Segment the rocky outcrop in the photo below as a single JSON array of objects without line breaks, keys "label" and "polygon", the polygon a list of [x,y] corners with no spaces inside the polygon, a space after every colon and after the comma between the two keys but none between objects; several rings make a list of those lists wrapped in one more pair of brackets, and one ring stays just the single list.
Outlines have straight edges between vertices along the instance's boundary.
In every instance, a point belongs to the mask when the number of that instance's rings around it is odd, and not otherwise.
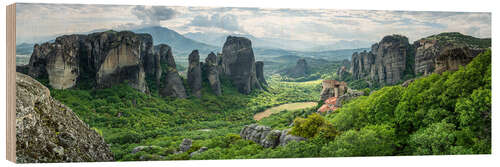
[{"label": "rocky outcrop", "polygon": [[273,130],[269,127],[255,124],[250,124],[252,125],[247,125],[240,131],[240,135],[242,139],[251,140],[260,145],[261,145],[266,148],[274,148],[278,146],[282,146],[287,144],[292,141],[299,141],[306,140],[305,138],[288,134],[289,130]]},{"label": "rocky outcrop", "polygon": [[85,35],[67,35],[59,37],[53,42],[49,42],[39,45],[35,45],[32,55],[30,59],[28,74],[35,78],[48,78],[50,86],[57,89],[66,89],[75,86],[77,82],[84,81],[94,82],[95,87],[100,88],[104,88],[127,81],[130,86],[142,92],[146,92],[145,74],[143,66],[145,58],[152,58],[152,47],[151,36],[147,34],[137,34],[127,31],[118,32],[112,31],[107,31]]},{"label": "rocky outcrop", "polygon": [[402,81],[405,75],[413,76],[426,75],[436,72],[442,72],[450,70],[456,70],[460,66],[465,65],[471,61],[473,57],[484,51],[491,46],[491,39],[481,39],[469,36],[463,35],[459,33],[452,32],[433,35],[416,41],[410,46],[406,37],[398,35],[386,36],[378,43],[372,45],[371,51],[367,52],[355,53],[352,55],[350,72],[355,80],[362,79],[378,85],[392,85]]},{"label": "rocky outcrop", "polygon": [[131,154],[135,154],[141,151],[145,150],[156,149],[154,148],[158,149],[162,147],[156,146],[138,146],[134,148],[131,152]]},{"label": "rocky outcrop", "polygon": [[269,86],[268,85],[265,79],[263,70],[264,66],[264,62],[262,61],[257,61],[258,62],[255,62],[256,70],[256,74],[258,81],[262,84],[261,87],[262,85],[265,89],[265,86]]},{"label": "rocky outcrop", "polygon": [[287,75],[291,77],[297,78],[298,77],[303,77],[307,75],[308,73],[308,67],[307,63],[305,59],[301,58],[302,59],[298,59],[296,64],[295,67],[292,68],[288,70]]},{"label": "rocky outcrop", "polygon": [[407,87],[416,80],[414,79],[410,79],[405,81],[400,85],[403,87]]},{"label": "rocky outcrop", "polygon": [[[491,46],[491,39],[480,39],[454,32],[448,32],[434,35],[415,41],[413,45],[415,49],[415,54],[414,58],[415,68],[414,70],[415,74],[427,75],[434,72],[439,68],[439,73],[448,70],[455,70],[456,67],[465,65],[472,60],[472,58],[476,56],[487,48]],[[443,63],[454,67],[448,68],[449,67],[443,67]],[[455,53],[460,55],[462,56],[455,56]],[[452,49],[457,52],[453,53]]]},{"label": "rocky outcrop", "polygon": [[191,148],[192,144],[192,140],[188,139],[183,139],[183,140],[179,147],[179,151],[182,152],[186,152]]},{"label": "rocky outcrop", "polygon": [[158,56],[160,60],[161,64],[165,64],[166,69],[160,69],[161,71],[165,71],[165,73],[160,72],[159,77],[161,78],[157,78],[157,81],[163,77],[164,83],[158,85],[161,85],[160,90],[160,95],[163,96],[173,97],[180,98],[187,98],[186,91],[182,79],[179,74],[176,68],[176,64],[171,50],[170,46],[163,44],[155,46],[155,52]]},{"label": "rocky outcrop", "polygon": [[53,43],[45,43],[41,45],[35,45],[28,67],[28,75],[37,78],[45,78],[49,79],[49,84],[56,89],[63,89],[70,88],[76,85],[77,78],[80,70],[79,65],[79,52],[84,49],[81,42],[87,37],[80,35],[66,35],[57,38]]},{"label": "rocky outcrop", "polygon": [[141,41],[140,51],[142,63],[143,65],[144,71],[146,75],[155,76],[156,72],[157,67],[158,69],[157,62],[157,57],[156,59],[157,54],[154,53],[154,49],[153,40],[152,36],[148,34],[138,34],[139,38]]},{"label": "rocky outcrop", "polygon": [[109,31],[105,32],[90,34],[87,41],[90,47],[90,56],[88,57],[91,61],[96,73],[96,88],[106,88],[127,81],[130,86],[142,92],[146,92],[147,89],[145,79],[145,74],[141,55],[141,51],[144,44],[143,41],[144,35],[138,35],[132,32],[126,31],[119,32]]},{"label": "rocky outcrop", "polygon": [[200,149],[194,152],[190,153],[190,157],[192,157],[196,155],[200,154],[208,150],[208,148],[206,147],[201,147]]},{"label": "rocky outcrop", "polygon": [[344,94],[338,97],[335,102],[335,107],[338,108],[342,107],[342,105],[348,101],[352,100],[353,99],[364,95],[364,92],[360,91],[356,91],[348,90],[347,93]]},{"label": "rocky outcrop", "polygon": [[324,101],[332,97],[339,97],[345,94],[348,88],[346,83],[342,81],[330,80],[323,80],[322,85],[323,88],[322,89],[320,96],[321,96],[319,100]]},{"label": "rocky outcrop", "polygon": [[386,36],[378,43],[372,45],[370,52],[354,53],[352,57],[351,69],[352,75],[354,79],[365,79],[381,85],[387,85],[394,84],[400,81],[406,72],[407,64],[407,59],[411,59],[410,56],[411,47],[406,37],[399,35],[392,35],[390,36]]},{"label": "rocky outcrop", "polygon": [[261,83],[258,80],[256,74],[255,59],[252,47],[251,41],[247,38],[241,37],[228,36],[224,44],[222,52],[222,62],[221,62],[223,74],[229,78],[234,86],[237,87],[238,91],[245,94],[249,94],[252,90],[257,89],[262,89]]},{"label": "rocky outcrop", "polygon": [[477,49],[473,50],[466,46],[463,46],[459,47],[451,47],[443,49],[439,55],[435,58],[435,71],[433,72],[440,73],[447,71],[455,71],[459,69],[459,67],[467,65],[472,59],[480,53],[485,51],[481,49]]},{"label": "rocky outcrop", "polygon": [[201,97],[202,80],[202,76],[201,67],[199,60],[199,54],[198,50],[193,50],[188,59],[189,60],[189,64],[187,76],[187,82],[189,87],[191,91],[191,95],[197,97]]},{"label": "rocky outcrop", "polygon": [[219,77],[218,62],[217,56],[212,52],[206,57],[203,69],[203,71],[204,76],[206,77],[215,95],[219,96],[222,95],[221,85]]},{"label": "rocky outcrop", "polygon": [[78,117],[72,110],[51,97],[49,89],[44,86],[40,83],[27,75],[17,73],[16,81],[16,158],[18,163],[53,162],[70,162],[109,161],[113,161],[113,155],[102,137],[94,130],[78,118]]},{"label": "rocky outcrop", "polygon": [[79,74],[79,59],[78,54],[81,48],[81,38],[85,38],[78,35],[69,35],[56,38],[55,42],[52,45],[51,52],[47,56],[47,61],[46,68],[48,75],[49,82],[52,87],[56,89],[65,89],[70,88],[76,85],[76,81]]},{"label": "rocky outcrop", "polygon": [[349,74],[347,70],[347,67],[346,66],[342,66],[337,70],[336,74],[339,80],[343,80],[346,79],[346,78]]}]

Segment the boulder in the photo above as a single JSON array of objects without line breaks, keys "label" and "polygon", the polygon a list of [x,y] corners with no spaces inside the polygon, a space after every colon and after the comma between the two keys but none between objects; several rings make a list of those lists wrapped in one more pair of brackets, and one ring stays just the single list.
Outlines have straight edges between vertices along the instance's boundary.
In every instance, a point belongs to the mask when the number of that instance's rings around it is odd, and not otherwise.
[{"label": "boulder", "polygon": [[219,77],[219,73],[217,64],[218,64],[217,56],[212,52],[206,57],[203,69],[203,72],[207,79],[208,80],[213,92],[218,96],[220,96],[222,93],[221,89],[221,85]]},{"label": "boulder", "polygon": [[208,148],[206,147],[201,147],[200,149],[194,152],[190,153],[190,157],[192,157],[196,155],[200,154],[208,150]]},{"label": "boulder", "polygon": [[81,120],[78,117],[72,110],[50,96],[50,90],[40,83],[27,75],[25,75],[17,72],[16,82],[16,161],[20,163],[59,162],[78,162],[109,161],[113,161],[113,154],[104,140],[98,133]]},{"label": "boulder", "polygon": [[257,89],[262,89],[261,83],[258,80],[256,74],[255,59],[252,47],[251,41],[244,37],[240,37],[228,36],[222,50],[222,70],[225,76],[230,79],[233,85],[237,88],[239,92],[245,94],[249,94],[252,90]]},{"label": "boulder", "polygon": [[155,148],[162,148],[158,146],[138,146],[134,148],[131,152],[131,154],[135,154],[141,151]]},{"label": "boulder", "polygon": [[302,137],[289,134],[288,135],[289,130],[283,130],[281,134],[279,139],[280,141],[279,145],[282,146],[286,145],[287,144],[292,141],[297,141],[297,142],[306,140],[306,138]]},{"label": "boulder", "polygon": [[189,64],[187,76],[187,80],[189,87],[191,91],[191,95],[195,96],[196,97],[201,97],[202,80],[202,76],[201,67],[199,60],[199,54],[198,50],[193,50],[188,59],[189,60]]},{"label": "boulder", "polygon": [[188,139],[183,139],[183,140],[179,147],[179,151],[182,152],[186,152],[191,148],[192,144],[192,140]]},{"label": "boulder", "polygon": [[251,140],[260,145],[261,145],[266,148],[274,148],[281,145],[281,146],[285,145],[291,141],[300,141],[305,140],[305,138],[288,134],[288,130],[274,130],[269,127],[255,124],[250,124],[252,125],[247,125],[240,131],[240,135],[243,139],[247,140]]},{"label": "boulder", "polygon": [[405,81],[400,85],[403,87],[407,87],[416,80],[414,79],[410,79]]}]

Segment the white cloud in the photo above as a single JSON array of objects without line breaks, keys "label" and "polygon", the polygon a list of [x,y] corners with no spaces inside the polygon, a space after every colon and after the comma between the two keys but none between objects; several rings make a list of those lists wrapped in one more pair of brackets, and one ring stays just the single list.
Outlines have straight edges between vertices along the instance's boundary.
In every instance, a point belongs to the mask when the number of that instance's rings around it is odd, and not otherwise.
[{"label": "white cloud", "polygon": [[344,10],[313,9],[309,10],[299,9],[271,9],[249,8],[223,8],[201,7],[154,7],[99,5],[67,5],[19,4],[17,14],[18,38],[25,41],[36,41],[36,39],[51,35],[84,32],[106,28],[124,29],[150,25],[161,25],[182,33],[199,32],[244,33],[263,38],[274,38],[290,40],[300,40],[321,45],[342,40],[351,41],[355,40],[375,42],[380,40],[383,36],[393,34],[400,34],[408,36],[411,41],[427,36],[443,32],[455,31],[478,37],[491,37],[491,13],[437,12],[397,11]]}]

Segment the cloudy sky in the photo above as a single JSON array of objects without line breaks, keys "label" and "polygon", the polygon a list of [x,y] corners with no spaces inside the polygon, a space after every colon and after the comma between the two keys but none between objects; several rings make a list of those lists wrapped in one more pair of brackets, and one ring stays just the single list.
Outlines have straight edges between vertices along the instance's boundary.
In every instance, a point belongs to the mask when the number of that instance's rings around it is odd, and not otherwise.
[{"label": "cloudy sky", "polygon": [[304,41],[315,43],[330,43],[342,40],[352,41],[356,40],[373,42],[378,41],[385,35],[394,34],[401,34],[409,37],[410,41],[442,32],[452,31],[483,38],[491,36],[491,13],[437,12],[373,11],[366,10],[302,9],[272,9],[250,8],[223,8],[201,7],[162,7],[140,6],[91,5],[17,4],[17,37],[18,43],[25,42],[39,42],[51,37],[62,34],[83,33],[98,29],[133,29],[148,26],[163,26],[174,30],[182,34],[193,32],[210,33],[235,33],[249,34],[259,38],[273,38]]}]

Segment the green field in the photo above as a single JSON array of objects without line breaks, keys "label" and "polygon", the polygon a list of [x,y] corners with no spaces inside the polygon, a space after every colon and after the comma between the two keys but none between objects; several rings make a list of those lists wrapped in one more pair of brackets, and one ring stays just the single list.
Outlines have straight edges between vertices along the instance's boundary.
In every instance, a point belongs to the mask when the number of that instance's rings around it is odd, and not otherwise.
[{"label": "green field", "polygon": [[258,121],[262,119],[271,115],[271,114],[278,113],[285,110],[293,111],[296,110],[305,109],[317,106],[318,103],[316,102],[299,102],[295,103],[290,103],[281,105],[267,109],[265,111],[258,113],[254,115],[254,119]]}]

